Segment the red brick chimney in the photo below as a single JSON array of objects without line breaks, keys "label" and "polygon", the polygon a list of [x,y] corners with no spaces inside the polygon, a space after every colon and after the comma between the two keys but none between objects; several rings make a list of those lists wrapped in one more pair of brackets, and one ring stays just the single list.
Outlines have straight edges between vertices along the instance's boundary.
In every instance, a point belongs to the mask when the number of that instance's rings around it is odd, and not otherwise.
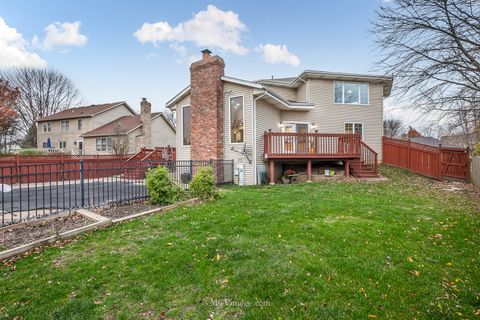
[{"label": "red brick chimney", "polygon": [[190,67],[191,78],[190,83],[190,103],[191,123],[190,143],[191,160],[197,160],[223,159],[224,153],[224,118],[223,95],[223,86],[221,78],[224,74],[224,60],[218,56],[211,56],[211,51],[207,49],[202,51],[203,56],[201,60],[194,62]]}]

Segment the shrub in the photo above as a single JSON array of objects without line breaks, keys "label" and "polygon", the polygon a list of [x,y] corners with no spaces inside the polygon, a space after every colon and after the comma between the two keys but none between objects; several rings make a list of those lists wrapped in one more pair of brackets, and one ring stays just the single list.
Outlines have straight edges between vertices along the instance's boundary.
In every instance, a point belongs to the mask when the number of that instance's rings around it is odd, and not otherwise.
[{"label": "shrub", "polygon": [[478,156],[480,156],[480,143],[476,143],[478,144],[475,146],[474,154]]},{"label": "shrub", "polygon": [[208,166],[200,169],[195,175],[190,184],[189,191],[192,196],[197,197],[205,201],[215,200],[219,195],[218,191],[216,187],[215,178],[214,172],[212,167]]},{"label": "shrub", "polygon": [[18,151],[19,156],[20,155],[29,156],[42,155],[46,155],[47,153],[45,151],[37,149],[22,149]]},{"label": "shrub", "polygon": [[162,205],[166,205],[174,203],[184,199],[185,197],[185,193],[183,189],[179,186],[171,179],[169,174],[168,169],[162,166],[157,166],[159,167],[149,169],[146,176],[146,185],[147,189],[151,202]]}]

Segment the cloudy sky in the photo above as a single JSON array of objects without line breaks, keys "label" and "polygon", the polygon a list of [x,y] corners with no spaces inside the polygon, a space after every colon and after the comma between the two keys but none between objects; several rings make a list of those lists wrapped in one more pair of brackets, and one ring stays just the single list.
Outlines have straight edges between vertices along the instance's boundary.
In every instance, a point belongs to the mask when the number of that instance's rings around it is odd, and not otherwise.
[{"label": "cloudy sky", "polygon": [[88,0],[78,1],[56,0],[0,0],[0,68],[23,66],[50,67],[60,70],[75,82],[88,104],[124,100],[137,110],[141,97],[146,97],[152,102],[154,110],[161,110],[166,102],[188,84],[190,63],[200,57],[200,50],[208,48],[226,60],[226,75],[252,80],[261,78],[295,76],[305,69],[366,73],[374,71],[376,57],[369,29],[375,10],[382,0],[296,1],[148,1]]}]

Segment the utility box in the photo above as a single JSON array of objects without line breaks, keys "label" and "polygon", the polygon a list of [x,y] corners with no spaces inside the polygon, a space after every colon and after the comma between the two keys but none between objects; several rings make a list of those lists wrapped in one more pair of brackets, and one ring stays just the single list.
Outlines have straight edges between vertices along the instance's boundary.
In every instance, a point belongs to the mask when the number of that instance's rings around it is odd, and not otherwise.
[{"label": "utility box", "polygon": [[245,173],[244,175],[245,168],[245,164],[241,163],[238,163],[235,170],[235,175],[238,176],[238,183],[241,187],[242,186],[245,184]]}]

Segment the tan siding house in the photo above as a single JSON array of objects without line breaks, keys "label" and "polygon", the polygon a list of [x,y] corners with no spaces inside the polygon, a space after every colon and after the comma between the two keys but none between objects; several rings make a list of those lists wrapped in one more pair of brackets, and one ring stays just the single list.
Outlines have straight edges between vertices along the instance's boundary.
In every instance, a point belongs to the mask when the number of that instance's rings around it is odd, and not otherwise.
[{"label": "tan siding house", "polygon": [[[176,136],[175,127],[163,113],[151,113],[150,105],[145,99],[141,105],[141,114],[137,114],[126,102],[121,102],[73,108],[37,120],[37,148],[50,149],[72,154],[103,154],[136,153],[143,147],[153,147],[176,146]],[[147,122],[149,130],[144,129],[143,123]]]},{"label": "tan siding house", "polygon": [[[307,168],[315,161],[343,161],[348,170],[359,176],[363,171],[376,170],[377,163],[381,161],[381,144],[383,125],[383,99],[389,96],[391,90],[393,78],[384,76],[340,73],[306,70],[297,77],[261,80],[254,82],[223,76],[223,59],[204,54],[203,59],[194,63],[195,67],[192,72],[203,72],[202,76],[221,79],[223,103],[218,106],[210,106],[217,109],[221,114],[217,120],[223,121],[223,134],[220,141],[211,141],[212,144],[223,144],[223,159],[233,160],[238,173],[242,169],[242,179],[236,179],[247,184],[259,184],[259,172],[269,172],[274,182],[281,174],[281,164],[292,160],[309,162]],[[200,82],[199,87],[189,86],[169,101],[166,106],[177,112],[177,160],[207,160],[191,158],[190,146],[183,146],[183,107],[197,108],[201,106],[190,105],[191,94],[208,95],[209,90]],[[279,149],[275,154],[275,159],[264,153],[265,132],[281,133]],[[204,125],[204,121],[197,116],[196,120],[186,124],[191,127]],[[243,111],[237,113],[232,121],[232,103]],[[330,157],[322,151],[329,148],[336,151]],[[287,148],[292,139],[296,141],[292,150]],[[288,149],[289,154],[282,156],[277,155]],[[191,143],[195,143],[200,137],[192,137]],[[213,101],[207,95],[203,101]],[[320,147],[318,143],[331,143]],[[211,154],[213,160],[218,156]],[[190,127],[185,132],[191,132]],[[208,153],[202,156],[208,157]]]}]

